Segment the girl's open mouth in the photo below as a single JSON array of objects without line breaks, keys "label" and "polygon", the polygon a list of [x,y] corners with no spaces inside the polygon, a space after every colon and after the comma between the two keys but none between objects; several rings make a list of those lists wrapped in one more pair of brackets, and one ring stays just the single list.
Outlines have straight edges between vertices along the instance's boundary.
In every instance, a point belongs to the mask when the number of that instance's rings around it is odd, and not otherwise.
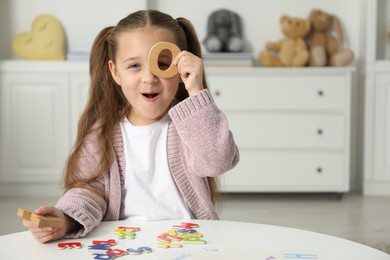
[{"label": "girl's open mouth", "polygon": [[158,93],[142,93],[142,95],[149,99],[152,99],[158,96]]}]

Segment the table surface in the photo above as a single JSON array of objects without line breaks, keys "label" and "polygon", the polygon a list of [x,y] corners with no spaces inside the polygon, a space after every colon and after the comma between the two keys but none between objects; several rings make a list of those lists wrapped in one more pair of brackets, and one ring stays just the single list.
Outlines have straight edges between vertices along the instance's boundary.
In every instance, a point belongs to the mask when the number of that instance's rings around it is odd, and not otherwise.
[{"label": "table surface", "polygon": [[[197,231],[202,234],[206,244],[185,244],[180,248],[170,248],[166,249],[157,247],[157,236],[171,229],[173,225],[180,225],[182,220],[169,220],[148,222],[144,221],[132,221],[124,221],[102,222],[95,230],[83,238],[72,240],[63,240],[42,244],[37,243],[29,231],[0,236],[0,243],[2,247],[0,259],[61,260],[94,259],[93,252],[88,251],[88,246],[92,244],[92,240],[101,240],[116,239],[116,245],[111,248],[124,250],[146,246],[152,248],[153,252],[136,255],[126,255],[116,259],[129,259],[135,257],[139,259],[172,259],[176,260],[189,259],[211,259],[215,260],[222,259],[262,259],[266,260],[289,259],[321,259],[336,260],[340,259],[389,260],[390,256],[381,251],[347,240],[318,233],[296,229],[277,226],[257,224],[242,222],[193,220],[189,222],[199,224]],[[136,234],[135,239],[119,239],[114,232],[120,226],[129,226],[142,228]],[[60,250],[56,247],[59,242],[81,242],[83,246],[79,249],[75,248]]]}]

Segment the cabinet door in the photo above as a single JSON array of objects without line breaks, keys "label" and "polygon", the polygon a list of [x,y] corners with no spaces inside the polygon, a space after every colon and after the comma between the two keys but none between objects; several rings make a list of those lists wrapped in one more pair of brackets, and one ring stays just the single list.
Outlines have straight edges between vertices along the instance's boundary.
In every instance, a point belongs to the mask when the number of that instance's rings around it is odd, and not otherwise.
[{"label": "cabinet door", "polygon": [[390,180],[390,102],[390,76],[388,72],[386,73],[378,73],[376,79],[376,87],[377,85],[376,93],[375,118],[374,125],[375,123],[374,142],[374,167],[375,179],[380,180]]},{"label": "cabinet door", "polygon": [[69,130],[68,77],[64,74],[34,73],[7,73],[0,76],[1,96],[1,118],[3,163],[2,167],[3,181],[21,182],[25,181],[32,182],[59,181],[67,154],[69,150]]}]

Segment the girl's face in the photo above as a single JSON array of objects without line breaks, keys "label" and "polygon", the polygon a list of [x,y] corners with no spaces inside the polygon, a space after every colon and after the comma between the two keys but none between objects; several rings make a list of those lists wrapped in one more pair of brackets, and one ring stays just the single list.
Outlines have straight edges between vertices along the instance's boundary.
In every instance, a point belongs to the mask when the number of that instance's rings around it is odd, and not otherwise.
[{"label": "girl's face", "polygon": [[[179,73],[171,78],[160,78],[156,76],[149,70],[148,61],[148,54],[152,46],[159,41],[166,41],[175,43],[172,33],[164,29],[149,26],[132,30],[121,34],[118,40],[118,48],[115,62],[109,60],[109,68],[114,79],[121,88],[126,98],[131,105],[131,109],[127,119],[134,125],[146,125],[154,123],[160,120],[168,111],[178,89],[180,78]],[[171,61],[171,57],[163,51],[159,58],[159,64],[168,68]]]}]

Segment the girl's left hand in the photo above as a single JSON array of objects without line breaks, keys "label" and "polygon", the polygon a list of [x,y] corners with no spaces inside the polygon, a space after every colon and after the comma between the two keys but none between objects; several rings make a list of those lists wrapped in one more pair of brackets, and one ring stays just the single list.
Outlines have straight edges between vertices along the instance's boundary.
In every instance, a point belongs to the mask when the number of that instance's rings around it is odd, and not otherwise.
[{"label": "girl's left hand", "polygon": [[177,55],[173,61],[173,65],[177,65],[179,74],[190,96],[196,95],[204,88],[203,83],[203,73],[204,67],[202,59],[187,51],[182,51]]}]

